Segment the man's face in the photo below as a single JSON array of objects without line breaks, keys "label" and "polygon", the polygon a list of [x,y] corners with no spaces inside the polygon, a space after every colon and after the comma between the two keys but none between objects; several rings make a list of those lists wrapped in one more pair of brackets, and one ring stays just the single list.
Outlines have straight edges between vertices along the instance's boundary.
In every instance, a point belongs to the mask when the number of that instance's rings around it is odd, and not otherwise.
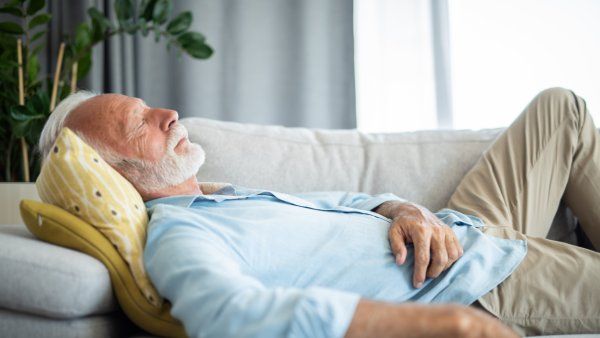
[{"label": "man's face", "polygon": [[126,160],[119,163],[111,163],[118,171],[131,181],[138,190],[147,191],[155,191],[181,183],[195,174],[204,161],[204,152],[199,145],[190,143],[187,137],[187,131],[178,121],[178,114],[175,110],[148,107],[142,99],[116,94],[103,94],[85,101],[72,112],[65,122],[66,126],[78,131],[91,140],[105,146],[118,157]]}]

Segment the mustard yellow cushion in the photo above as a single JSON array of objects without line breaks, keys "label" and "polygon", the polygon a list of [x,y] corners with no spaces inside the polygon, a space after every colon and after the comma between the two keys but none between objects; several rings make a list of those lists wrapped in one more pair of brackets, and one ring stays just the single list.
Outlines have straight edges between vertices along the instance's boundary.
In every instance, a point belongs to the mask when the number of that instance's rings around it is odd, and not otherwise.
[{"label": "mustard yellow cushion", "polygon": [[100,157],[96,151],[85,143],[73,132],[67,128],[62,129],[50,153],[46,159],[36,182],[36,186],[40,197],[45,202],[60,207],[95,227],[114,245],[128,266],[139,289],[149,302],[158,307],[162,304],[162,300],[147,276],[142,259],[148,221],[147,211],[140,195],[130,183]]},{"label": "mustard yellow cushion", "polygon": [[70,248],[87,254],[101,261],[108,269],[116,296],[125,314],[138,326],[154,335],[173,337],[186,337],[184,329],[180,322],[173,318],[170,314],[170,306],[169,302],[164,302],[160,308],[149,303],[139,290],[128,265],[110,241],[96,228],[68,212],[56,206],[31,200],[22,200],[20,206],[21,215],[29,230],[40,239],[58,245]]}]

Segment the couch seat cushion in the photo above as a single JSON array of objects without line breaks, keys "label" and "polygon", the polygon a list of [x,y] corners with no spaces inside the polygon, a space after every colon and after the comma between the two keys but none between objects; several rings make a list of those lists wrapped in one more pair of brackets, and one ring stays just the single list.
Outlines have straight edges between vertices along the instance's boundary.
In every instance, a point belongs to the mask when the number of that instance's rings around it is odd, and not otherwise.
[{"label": "couch seat cushion", "polygon": [[109,274],[105,266],[97,260],[85,254],[69,249],[46,243],[35,239],[23,225],[0,225],[0,307],[21,312],[55,318],[73,318],[90,315],[109,313],[117,308],[117,304],[113,295]]}]

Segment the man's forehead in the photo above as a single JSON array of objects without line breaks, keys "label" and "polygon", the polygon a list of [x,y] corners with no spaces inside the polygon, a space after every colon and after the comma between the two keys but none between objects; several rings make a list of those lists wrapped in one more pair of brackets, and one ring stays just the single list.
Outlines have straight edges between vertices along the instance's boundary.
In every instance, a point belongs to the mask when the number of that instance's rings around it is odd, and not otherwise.
[{"label": "man's forehead", "polygon": [[109,104],[111,104],[113,108],[122,109],[123,109],[134,106],[144,106],[146,105],[145,101],[139,98],[122,95],[117,95],[119,96],[114,99],[109,101]]}]

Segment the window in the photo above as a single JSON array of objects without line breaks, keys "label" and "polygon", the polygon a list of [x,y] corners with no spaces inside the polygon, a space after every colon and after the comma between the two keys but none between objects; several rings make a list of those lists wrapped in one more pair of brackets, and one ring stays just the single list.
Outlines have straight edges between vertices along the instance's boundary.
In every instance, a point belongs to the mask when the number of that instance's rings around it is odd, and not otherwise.
[{"label": "window", "polygon": [[436,124],[435,98],[433,65],[433,54],[431,42],[430,6],[428,1],[414,0],[407,1],[389,0],[355,0],[355,47],[357,119],[359,129],[371,132],[390,132],[402,130],[427,129],[434,128]]},{"label": "window", "polygon": [[[545,88],[559,86],[572,89],[586,100],[596,124],[600,126],[600,18],[600,0],[459,0],[437,1],[404,0],[392,1],[355,0],[355,20],[358,128],[365,131],[379,132],[439,128],[440,124],[439,85],[434,64],[440,60],[447,60],[448,70],[447,92],[451,95],[446,112],[451,115],[452,128],[489,128],[506,126],[517,116],[536,93]],[[448,49],[435,49],[435,20],[446,20],[447,26],[442,25],[447,39]],[[440,3],[447,4],[447,11],[435,12]]]}]

